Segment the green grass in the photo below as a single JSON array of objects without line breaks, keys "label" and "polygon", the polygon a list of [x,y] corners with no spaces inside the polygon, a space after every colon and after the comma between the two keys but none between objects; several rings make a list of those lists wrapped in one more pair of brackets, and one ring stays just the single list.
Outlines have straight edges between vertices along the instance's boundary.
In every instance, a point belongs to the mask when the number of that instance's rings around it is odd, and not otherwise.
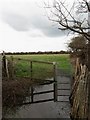
[{"label": "green grass", "polygon": [[[17,58],[26,59],[40,61],[52,62],[56,62],[57,64],[57,68],[58,68],[68,73],[69,74],[71,73],[72,69],[72,67],[70,63],[69,55],[67,54],[52,54],[48,55],[44,54],[42,55],[13,55],[14,58]],[[49,64],[51,65],[46,64],[36,63],[31,64],[33,65],[32,70],[33,70],[32,75],[33,77],[38,78],[43,78],[52,77],[54,75],[53,70],[53,65]],[[22,61],[15,62],[14,60],[14,64],[16,77],[17,76],[22,77],[27,76],[31,76],[30,69],[30,62]],[[9,57],[11,56],[6,56]]]}]

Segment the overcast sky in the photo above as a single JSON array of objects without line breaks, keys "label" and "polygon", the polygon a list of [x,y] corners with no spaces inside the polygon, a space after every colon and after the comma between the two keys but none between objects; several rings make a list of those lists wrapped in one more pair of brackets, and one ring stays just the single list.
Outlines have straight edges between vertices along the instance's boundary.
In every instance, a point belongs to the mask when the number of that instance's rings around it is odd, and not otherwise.
[{"label": "overcast sky", "polygon": [[44,2],[45,0],[0,0],[0,44],[0,51],[3,50],[7,52],[21,52],[43,51],[54,51],[67,50],[67,46],[66,44],[70,39],[71,38],[64,33],[66,32],[60,32],[62,31],[58,30],[58,25],[49,21],[46,15],[45,9],[43,8]]}]

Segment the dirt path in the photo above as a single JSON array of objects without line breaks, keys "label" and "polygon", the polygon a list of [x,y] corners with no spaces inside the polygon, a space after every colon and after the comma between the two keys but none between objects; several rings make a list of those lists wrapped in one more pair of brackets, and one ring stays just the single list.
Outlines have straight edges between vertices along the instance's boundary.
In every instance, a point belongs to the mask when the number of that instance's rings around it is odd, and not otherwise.
[{"label": "dirt path", "polygon": [[[69,98],[71,90],[71,80],[72,78],[70,74],[69,76],[69,74],[64,72],[60,69],[57,69],[56,73],[57,77],[57,100],[60,106],[60,110],[61,108],[60,112],[64,117],[65,118],[70,118],[70,105]],[[63,118],[62,116],[61,118]]]}]

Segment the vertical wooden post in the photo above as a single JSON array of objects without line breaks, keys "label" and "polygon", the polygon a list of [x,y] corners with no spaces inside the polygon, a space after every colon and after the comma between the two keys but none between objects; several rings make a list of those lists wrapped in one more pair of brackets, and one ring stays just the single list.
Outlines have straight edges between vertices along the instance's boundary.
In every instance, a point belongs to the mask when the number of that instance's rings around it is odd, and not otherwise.
[{"label": "vertical wooden post", "polygon": [[3,52],[3,56],[2,60],[3,64],[3,73],[4,77],[8,77],[8,71],[7,70],[8,68],[6,58],[4,50]]},{"label": "vertical wooden post", "polygon": [[[90,119],[90,75],[89,73],[88,84],[88,120]],[[88,54],[87,52],[88,59],[87,57],[88,61],[87,60],[88,64],[87,62],[88,70],[90,73],[90,40],[88,43]]]},{"label": "vertical wooden post", "polygon": [[0,120],[2,119],[2,54],[0,52]]},{"label": "vertical wooden post", "polygon": [[13,80],[15,75],[14,74],[14,67],[13,56],[11,56],[9,62],[9,77],[12,81]]},{"label": "vertical wooden post", "polygon": [[[88,69],[90,72],[90,36],[88,39],[88,47],[87,45],[88,49],[88,54],[87,52],[88,56]],[[88,27],[90,27],[90,11],[88,11]],[[90,34],[90,29],[88,29],[88,34]],[[88,3],[90,9],[90,0]]]},{"label": "vertical wooden post", "polygon": [[31,79],[32,81],[32,62],[31,60],[30,64],[31,62],[30,67]]},{"label": "vertical wooden post", "polygon": [[90,40],[88,43],[88,46],[87,50],[88,48],[87,55],[88,53],[87,57],[88,61],[87,60],[88,64],[87,62],[89,72],[90,70]]},{"label": "vertical wooden post", "polygon": [[57,86],[56,73],[56,62],[53,62],[54,70],[54,102],[58,101],[57,100]]},{"label": "vertical wooden post", "polygon": [[9,78],[9,75],[8,66],[9,68],[8,64],[8,60],[6,58],[6,70],[7,78]]},{"label": "vertical wooden post", "polygon": [[13,56],[11,56],[12,66],[12,79],[14,79],[14,63]]},{"label": "vertical wooden post", "polygon": [[[90,119],[90,74],[89,75],[88,82],[88,120]],[[87,47],[88,50],[87,55],[88,63],[87,64],[88,68],[89,74],[90,73],[90,37],[88,41],[88,47],[87,45],[88,49]],[[88,11],[88,24],[90,28],[90,11]],[[89,6],[90,9],[90,0],[88,4]],[[90,29],[89,28],[88,33],[90,33]]]}]

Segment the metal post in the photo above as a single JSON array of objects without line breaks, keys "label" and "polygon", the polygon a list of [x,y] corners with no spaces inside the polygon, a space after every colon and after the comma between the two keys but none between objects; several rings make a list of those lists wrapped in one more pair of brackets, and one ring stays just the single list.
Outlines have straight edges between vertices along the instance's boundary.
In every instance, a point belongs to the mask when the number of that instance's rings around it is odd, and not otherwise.
[{"label": "metal post", "polygon": [[[33,103],[33,87],[31,85],[31,103]],[[30,69],[31,75],[31,81],[32,79],[32,62],[31,60],[31,65],[30,63],[31,67],[30,65],[31,71]]]},{"label": "metal post", "polygon": [[57,86],[56,73],[56,62],[53,62],[54,68],[54,102],[58,101],[57,100]]},{"label": "metal post", "polygon": [[56,80],[56,62],[53,62],[53,64],[54,68],[53,66],[54,72],[54,83]]},{"label": "metal post", "polygon": [[33,103],[33,87],[31,85],[31,103]]}]

